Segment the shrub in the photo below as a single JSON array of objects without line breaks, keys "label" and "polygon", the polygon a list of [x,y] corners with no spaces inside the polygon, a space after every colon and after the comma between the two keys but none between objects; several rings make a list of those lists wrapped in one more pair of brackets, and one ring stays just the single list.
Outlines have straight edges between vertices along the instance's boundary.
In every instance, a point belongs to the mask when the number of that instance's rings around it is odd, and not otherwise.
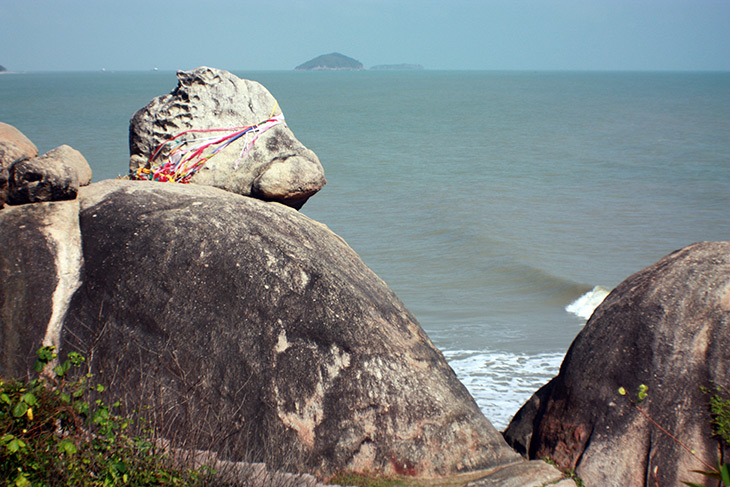
[{"label": "shrub", "polygon": [[40,377],[28,381],[0,380],[0,480],[0,485],[17,487],[48,486],[157,486],[205,485],[213,472],[207,468],[192,469],[176,468],[162,448],[158,448],[142,428],[135,428],[136,433],[131,433],[132,419],[119,416],[114,412],[119,403],[108,405],[100,399],[93,400],[94,393],[104,392],[104,385],[93,383],[91,374],[73,378],[71,372],[77,371],[86,359],[73,351],[64,362],[52,367],[57,357],[53,347],[44,347],[37,351],[38,358],[34,366]]}]

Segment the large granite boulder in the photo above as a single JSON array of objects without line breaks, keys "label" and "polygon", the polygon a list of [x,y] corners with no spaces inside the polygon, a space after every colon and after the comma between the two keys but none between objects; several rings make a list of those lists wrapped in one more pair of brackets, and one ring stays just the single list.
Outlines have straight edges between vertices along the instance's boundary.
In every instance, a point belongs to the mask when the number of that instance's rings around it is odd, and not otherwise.
[{"label": "large granite boulder", "polygon": [[[529,452],[531,458],[549,458],[565,469],[574,468],[587,486],[673,486],[685,481],[701,483],[708,479],[691,471],[707,469],[700,461],[715,466],[722,453],[726,460],[730,455],[726,446],[724,451],[713,436],[710,424],[709,397],[701,388],[713,390],[717,386],[730,390],[730,242],[704,242],[676,251],[621,283],[596,310],[569,350],[558,376],[537,394],[515,418],[504,434],[507,439]],[[648,387],[647,397],[639,403],[638,388],[642,384]],[[679,442],[694,450],[694,455],[682,448]],[[652,421],[671,433],[675,438],[661,431]],[[625,397],[618,393],[622,386],[628,393]]]},{"label": "large granite boulder", "polygon": [[10,175],[7,202],[14,205],[47,201],[58,201],[75,199],[80,187],[90,184],[92,172],[88,163],[80,152],[66,145],[62,145],[48,152],[40,157],[16,162],[11,166],[9,171]]},{"label": "large granite boulder", "polygon": [[[169,155],[171,145],[165,145],[150,164],[150,158],[161,144],[184,131],[243,127],[262,123],[274,116],[279,123],[261,134],[249,154],[242,157],[243,144],[253,138],[242,137],[208,160],[194,174],[189,182],[217,187],[235,193],[270,201],[277,201],[298,209],[326,183],[323,169],[316,155],[297,140],[283,121],[283,116],[276,100],[263,86],[254,81],[240,79],[226,71],[205,67],[201,67],[191,71],[178,71],[178,87],[169,94],[156,98],[134,115],[130,122],[129,138],[130,150],[130,172],[133,178],[139,169],[158,164]],[[178,141],[193,135],[189,133]]]},{"label": "large granite boulder", "polygon": [[[204,186],[117,180],[97,183],[81,189],[79,222],[83,253],[82,283],[64,311],[63,329],[45,324],[51,313],[25,314],[32,297],[14,300],[29,281],[13,268],[22,256],[0,264],[16,274],[13,281],[3,280],[3,331],[14,340],[5,344],[4,357],[19,343],[24,356],[47,336],[65,355],[75,349],[89,357],[89,367],[132,407],[145,403],[165,418],[156,423],[174,444],[217,451],[227,459],[265,460],[276,467],[288,461],[291,467],[323,475],[342,470],[429,476],[500,466],[521,460],[484,416],[442,356],[398,298],[337,235],[293,209]],[[15,235],[30,231],[19,214],[0,212],[0,225],[15,229]],[[18,360],[11,360],[0,373],[18,369]],[[46,296],[58,281],[49,279],[43,292]],[[40,262],[29,270],[37,273]],[[36,302],[47,308],[48,300]]]}]

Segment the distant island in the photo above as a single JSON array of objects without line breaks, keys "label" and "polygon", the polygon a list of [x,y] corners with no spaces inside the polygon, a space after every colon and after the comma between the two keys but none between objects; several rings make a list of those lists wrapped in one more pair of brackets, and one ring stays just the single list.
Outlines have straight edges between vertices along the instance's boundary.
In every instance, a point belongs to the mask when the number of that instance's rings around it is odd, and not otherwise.
[{"label": "distant island", "polygon": [[6,72],[7,70],[4,66],[0,65],[0,72]]},{"label": "distant island", "polygon": [[380,65],[372,66],[369,70],[422,70],[425,68],[421,65],[417,64],[388,64],[384,65]]},{"label": "distant island", "polygon": [[363,64],[356,60],[338,53],[330,53],[332,54],[321,55],[302,64],[296,67],[295,70],[309,71],[330,70],[364,70]]}]

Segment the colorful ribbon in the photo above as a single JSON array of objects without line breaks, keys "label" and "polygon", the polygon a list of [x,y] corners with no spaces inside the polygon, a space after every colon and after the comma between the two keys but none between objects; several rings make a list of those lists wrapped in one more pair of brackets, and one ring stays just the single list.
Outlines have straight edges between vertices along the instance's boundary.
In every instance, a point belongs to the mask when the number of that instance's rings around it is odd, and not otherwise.
[{"label": "colorful ribbon", "polygon": [[[244,127],[209,129],[193,129],[184,131],[168,139],[157,147],[147,162],[147,167],[140,168],[132,175],[132,179],[144,179],[165,182],[189,183],[192,177],[207,161],[234,142],[243,137],[244,141],[243,148],[239,157],[235,162],[235,169],[238,169],[239,162],[247,157],[261,134],[276,126],[285,123],[283,114],[274,116],[272,110],[272,117],[260,123]],[[199,138],[180,138],[188,134],[212,133],[215,132],[227,132],[227,135]],[[166,145],[171,145],[170,154],[157,166],[153,162]],[[190,143],[195,145],[186,148]]]}]

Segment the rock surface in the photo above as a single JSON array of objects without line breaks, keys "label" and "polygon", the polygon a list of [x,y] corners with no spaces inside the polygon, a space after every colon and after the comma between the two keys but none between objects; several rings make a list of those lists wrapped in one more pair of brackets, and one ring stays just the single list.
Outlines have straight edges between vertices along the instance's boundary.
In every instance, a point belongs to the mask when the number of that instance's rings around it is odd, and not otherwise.
[{"label": "rock surface", "polygon": [[9,207],[0,212],[0,376],[25,377],[29,371],[28,366],[35,361],[35,352],[41,345],[59,344],[61,326],[72,295],[78,287],[80,270],[82,264],[78,201],[64,201]]},{"label": "rock surface", "polygon": [[[343,241],[324,226],[283,205],[268,203],[203,186],[116,180],[93,184],[80,190],[80,229],[83,245],[82,284],[70,302],[59,343],[62,355],[76,349],[86,355],[98,379],[125,397],[129,404],[147,403],[155,411],[165,411],[164,435],[177,444],[218,451],[226,459],[264,461],[276,468],[288,462],[299,469],[324,475],[345,469],[363,472],[431,476],[492,467],[521,461],[487,420],[408,310]],[[38,344],[41,331],[57,344],[57,335],[50,333],[48,301],[39,302],[36,318],[22,319],[28,307],[14,308],[35,299],[15,300],[13,293],[27,292],[29,279],[14,267],[23,257],[7,257],[2,273],[15,272],[12,289],[4,287],[3,330],[19,344],[25,354]],[[0,223],[15,230],[17,237],[42,242],[41,236],[22,235],[20,212],[0,212]],[[58,287],[58,280],[50,279],[43,293]],[[27,272],[39,272],[40,261]],[[29,204],[16,210],[37,208]]]},{"label": "rock surface", "polygon": [[12,125],[0,122],[0,168],[4,167],[7,168],[16,162],[37,157],[38,153],[38,149],[25,135]]},{"label": "rock surface", "polygon": [[554,467],[543,461],[537,460],[528,462],[521,462],[498,468],[484,477],[480,479],[467,483],[466,487],[551,487],[575,487],[575,482],[567,477]]},{"label": "rock surface", "polygon": [[[699,387],[730,386],[730,242],[702,242],[677,251],[630,277],[617,287],[596,310],[569,350],[559,374],[531,405],[514,419],[505,433],[507,439],[528,444],[530,458],[550,457],[563,468],[574,468],[588,486],[646,487],[680,485],[682,481],[703,483],[705,478],[690,471],[705,468],[698,458],[711,465],[716,464],[719,454],[717,441],[713,440],[708,409],[709,398]],[[642,411],[697,453],[695,458],[649,421]],[[637,390],[640,384],[648,385],[648,396],[636,408]],[[631,397],[618,395],[619,387],[625,387]],[[524,432],[531,429],[531,438]]]},{"label": "rock surface", "polygon": [[5,123],[0,122],[0,210],[4,205],[9,191],[10,167],[17,162],[33,158],[38,155],[38,151],[35,145],[23,134],[13,126]]},{"label": "rock surface", "polygon": [[[203,130],[238,127],[258,124],[281,112],[276,100],[263,86],[254,81],[240,79],[226,71],[205,67],[201,67],[191,71],[178,71],[178,87],[170,93],[156,98],[134,115],[130,122],[129,140],[130,146],[130,173],[134,175],[140,167],[150,167],[149,159],[160,144],[186,130]],[[272,128],[261,135],[249,155],[239,160],[243,148],[244,138],[239,139],[207,161],[191,178],[192,183],[217,187],[234,193],[282,203],[298,209],[326,183],[323,169],[316,155],[299,142],[284,123]],[[169,155],[169,144],[154,159],[155,164]]]},{"label": "rock surface", "polygon": [[7,202],[14,205],[47,201],[58,201],[75,199],[80,187],[90,184],[92,172],[87,162],[81,153],[66,145],[62,145],[37,158],[15,162],[9,169],[9,184]]}]

